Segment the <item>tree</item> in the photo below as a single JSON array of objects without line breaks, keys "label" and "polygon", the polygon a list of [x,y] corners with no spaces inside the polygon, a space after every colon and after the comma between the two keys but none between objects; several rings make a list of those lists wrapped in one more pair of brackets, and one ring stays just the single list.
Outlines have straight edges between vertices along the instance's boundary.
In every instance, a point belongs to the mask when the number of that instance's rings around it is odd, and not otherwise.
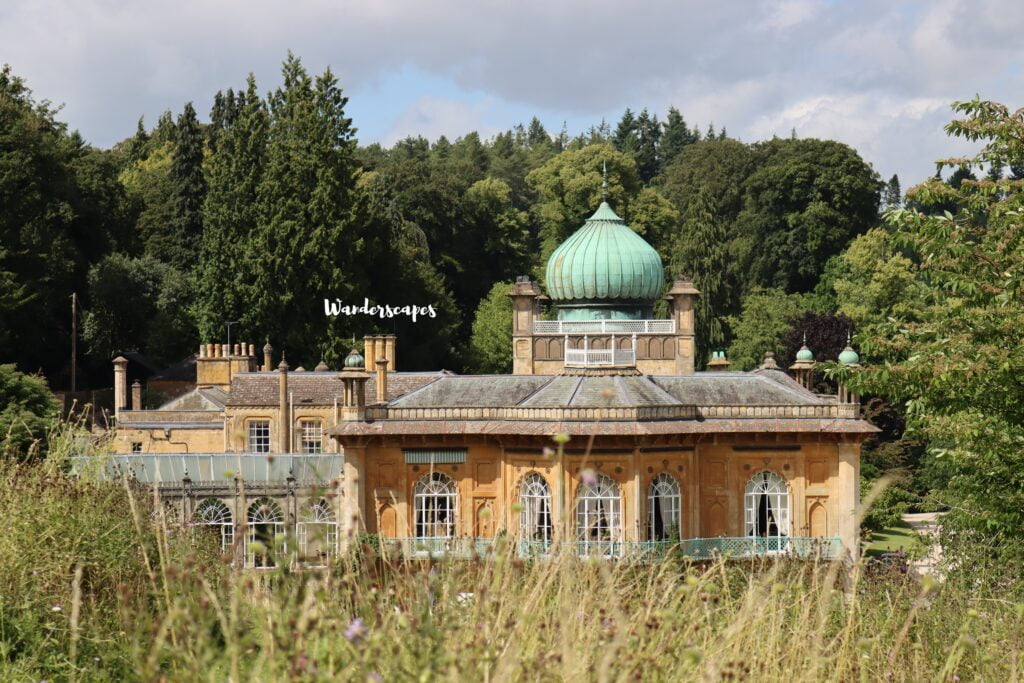
[{"label": "tree", "polygon": [[533,117],[527,130],[527,145],[532,148],[544,145],[551,145],[551,138],[537,117]]},{"label": "tree", "polygon": [[659,172],[664,172],[665,169],[685,147],[698,141],[699,135],[696,131],[690,130],[678,109],[673,106],[669,108],[667,117],[664,123],[660,146],[659,163]]},{"label": "tree", "polygon": [[737,219],[737,236],[733,245],[733,254],[741,276],[752,285],[781,288],[791,292],[805,292],[813,289],[828,259],[841,251],[852,238],[867,231],[877,221],[879,200],[882,184],[873,170],[853,149],[841,143],[814,139],[775,140],[754,145],[756,170],[744,181],[744,206]]},{"label": "tree", "polygon": [[[209,188],[204,203],[204,229],[199,248],[195,310],[200,333],[204,340],[220,338],[225,321],[241,320],[253,297],[251,289],[264,257],[253,246],[260,216],[256,197],[265,171],[269,119],[265,104],[259,95],[254,77],[250,73],[245,92],[240,92],[236,102],[239,109],[233,120],[225,120],[218,137],[218,144],[208,163]],[[250,328],[253,335],[264,331]]]},{"label": "tree", "polygon": [[[933,496],[950,507],[943,521],[944,551],[958,565],[975,571],[987,563],[1017,577],[1024,563],[1024,447],[1024,349],[1019,339],[1024,320],[1024,224],[1019,210],[1024,203],[1024,182],[1008,178],[995,182],[964,183],[958,188],[931,178],[907,193],[921,207],[888,212],[887,221],[897,244],[912,254],[923,296],[913,319],[894,318],[857,337],[867,357],[880,360],[857,370],[835,367],[832,375],[845,379],[855,391],[880,393],[907,406],[907,431],[926,439],[934,467],[942,477]],[[977,99],[953,104],[956,111],[965,115],[946,126],[949,134],[986,143],[971,164],[1024,158],[1024,131],[1019,112],[1011,113],[1004,105]],[[926,211],[931,206],[952,199],[959,208],[955,214]]]},{"label": "tree", "polygon": [[184,272],[190,272],[196,263],[198,254],[195,246],[202,237],[203,228],[202,213],[203,201],[206,191],[206,184],[203,170],[204,148],[204,134],[199,125],[194,108],[189,101],[177,121],[175,140],[168,177],[171,193],[172,217],[166,231],[151,253],[158,258],[167,262]]},{"label": "tree", "polygon": [[19,373],[13,364],[1,364],[0,369],[0,458],[20,460],[30,457],[45,455],[48,434],[56,425],[58,418],[58,406],[43,377]]},{"label": "tree", "polygon": [[495,374],[511,372],[512,366],[512,322],[513,312],[511,300],[508,295],[512,288],[511,282],[504,281],[493,284],[486,298],[481,300],[473,320],[470,344],[470,365],[474,372]]},{"label": "tree", "polygon": [[798,294],[786,294],[783,290],[756,288],[743,297],[741,314],[729,318],[729,327],[733,334],[733,339],[729,347],[727,355],[734,369],[749,370],[759,366],[769,350],[779,359],[784,352],[783,337],[791,329],[793,320],[803,314],[806,309],[804,297]]},{"label": "tree", "polygon": [[631,154],[636,151],[638,143],[638,134],[637,121],[631,109],[627,107],[614,133],[613,142],[616,151],[627,154]]},{"label": "tree", "polygon": [[726,340],[725,317],[730,305],[731,288],[727,278],[727,266],[726,233],[724,225],[714,212],[714,207],[710,194],[705,186],[701,186],[694,201],[690,203],[682,219],[682,226],[673,243],[669,263],[674,276],[685,274],[693,276],[694,284],[701,294],[697,301],[696,314],[696,351],[698,364],[702,366],[708,359],[712,350],[720,349]]},{"label": "tree", "polygon": [[882,204],[885,209],[894,209],[902,207],[902,195],[898,175],[894,174],[887,183],[884,190]]},{"label": "tree", "polygon": [[842,314],[823,313],[808,310],[789,321],[789,328],[780,338],[781,352],[776,359],[780,366],[787,367],[796,360],[796,354],[805,343],[812,351],[817,362],[837,359],[842,350],[847,346],[853,327],[853,320]]},{"label": "tree", "polygon": [[645,107],[637,119],[636,128],[638,139],[635,154],[637,165],[638,174],[641,180],[645,185],[651,182],[659,170],[659,152],[661,137],[661,127],[656,114],[651,117]]}]

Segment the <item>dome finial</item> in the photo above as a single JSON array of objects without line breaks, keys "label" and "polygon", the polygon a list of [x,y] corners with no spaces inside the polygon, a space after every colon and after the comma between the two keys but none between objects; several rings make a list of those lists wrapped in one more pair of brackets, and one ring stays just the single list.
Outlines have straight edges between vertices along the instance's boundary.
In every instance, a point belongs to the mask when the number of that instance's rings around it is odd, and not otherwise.
[{"label": "dome finial", "polygon": [[602,163],[603,167],[602,193],[602,200],[603,202],[607,200],[607,163],[605,159]]}]

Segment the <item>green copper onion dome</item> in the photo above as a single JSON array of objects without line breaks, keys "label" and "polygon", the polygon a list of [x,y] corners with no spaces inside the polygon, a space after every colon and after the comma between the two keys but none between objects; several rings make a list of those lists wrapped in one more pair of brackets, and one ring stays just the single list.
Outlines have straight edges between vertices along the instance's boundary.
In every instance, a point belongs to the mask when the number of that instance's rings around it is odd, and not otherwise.
[{"label": "green copper onion dome", "polygon": [[813,352],[804,344],[801,348],[796,355],[796,361],[813,361],[814,359]]},{"label": "green copper onion dome", "polygon": [[659,253],[625,223],[606,202],[602,201],[595,213],[571,236],[552,253],[546,268],[546,291],[559,309],[559,319],[633,318],[648,315],[651,305],[661,292],[664,281],[663,265]]},{"label": "green copper onion dome", "polygon": [[344,368],[363,368],[365,363],[364,358],[357,349],[353,349],[346,357],[344,361]]},{"label": "green copper onion dome", "polygon": [[860,358],[856,351],[849,345],[839,354],[838,360],[840,364],[847,365],[858,365]]}]

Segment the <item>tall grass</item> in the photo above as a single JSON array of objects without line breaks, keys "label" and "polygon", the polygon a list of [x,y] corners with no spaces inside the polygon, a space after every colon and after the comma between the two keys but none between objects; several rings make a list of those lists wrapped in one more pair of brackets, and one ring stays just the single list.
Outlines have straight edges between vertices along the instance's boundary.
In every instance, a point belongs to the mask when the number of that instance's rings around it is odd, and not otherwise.
[{"label": "tall grass", "polygon": [[982,575],[925,584],[899,573],[877,575],[858,566],[766,560],[691,565],[677,560],[646,564],[581,560],[569,555],[525,563],[500,542],[489,557],[460,561],[415,560],[379,557],[368,547],[324,570],[296,572],[285,567],[267,572],[229,570],[217,557],[216,539],[182,533],[168,526],[150,492],[115,483],[90,483],[65,477],[52,459],[49,464],[0,467],[0,677],[5,679],[148,680],[681,680],[691,679],[806,680],[1017,680],[1024,648],[1024,608],[1014,600],[1016,585],[993,584]]}]

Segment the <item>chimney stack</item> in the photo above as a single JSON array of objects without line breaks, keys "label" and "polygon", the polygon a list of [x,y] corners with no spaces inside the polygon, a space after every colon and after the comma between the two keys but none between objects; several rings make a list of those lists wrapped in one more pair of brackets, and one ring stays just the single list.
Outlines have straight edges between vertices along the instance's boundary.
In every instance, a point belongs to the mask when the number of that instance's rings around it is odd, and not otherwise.
[{"label": "chimney stack", "polygon": [[387,375],[389,364],[389,360],[385,357],[377,358],[376,365],[376,376],[377,380],[376,389],[376,393],[377,403],[387,403]]},{"label": "chimney stack", "polygon": [[364,370],[369,373],[374,371],[374,364],[376,359],[383,354],[383,348],[378,349],[377,335],[366,335],[364,338],[364,348],[363,352],[364,362]]},{"label": "chimney stack", "polygon": [[264,360],[263,367],[263,371],[270,372],[272,368],[272,354],[273,348],[270,343],[268,338],[264,347],[263,348]]},{"label": "chimney stack", "polygon": [[127,407],[127,370],[128,360],[122,356],[119,356],[113,360],[114,368],[114,401],[115,417],[118,417],[121,410]]},{"label": "chimney stack", "polygon": [[395,334],[388,334],[383,336],[384,348],[384,352],[379,354],[387,359],[388,363],[388,367],[392,372],[397,371],[396,356],[396,348],[397,338]]},{"label": "chimney stack", "polygon": [[142,387],[139,380],[135,380],[132,384],[131,391],[131,409],[134,411],[138,411],[142,410]]},{"label": "chimney stack", "polygon": [[278,452],[283,454],[290,452],[290,427],[288,399],[288,374],[289,366],[283,357],[278,367],[279,373],[279,435],[280,439]]}]

